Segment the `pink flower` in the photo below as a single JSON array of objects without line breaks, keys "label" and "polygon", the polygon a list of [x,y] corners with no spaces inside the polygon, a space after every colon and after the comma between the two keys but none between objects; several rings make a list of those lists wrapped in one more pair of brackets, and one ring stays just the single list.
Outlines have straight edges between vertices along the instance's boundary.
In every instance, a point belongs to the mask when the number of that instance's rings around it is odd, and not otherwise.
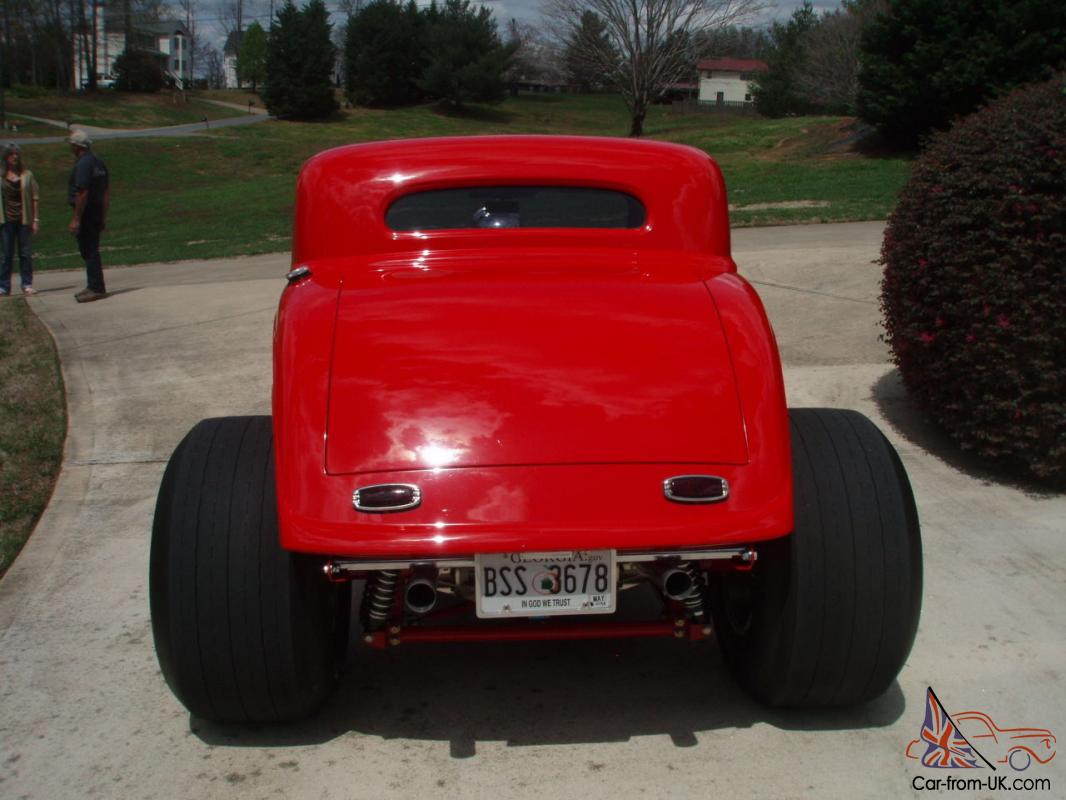
[{"label": "pink flower", "polygon": [[972,333],[965,336],[965,340],[967,343],[971,343],[975,342],[977,337],[973,334]]},{"label": "pink flower", "polygon": [[944,327],[946,324],[945,320],[941,317],[938,316],[935,320],[935,327],[940,328]]},{"label": "pink flower", "polygon": [[923,332],[919,335],[919,339],[925,344],[932,344],[935,340],[936,337],[935,334],[928,332]]},{"label": "pink flower", "polygon": [[1011,327],[1011,322],[1008,316],[1002,313],[999,313],[996,318],[996,322],[999,327],[1006,329]]},{"label": "pink flower", "polygon": [[932,188],[932,193],[935,194],[939,194],[943,193],[944,189],[942,186],[938,185],[934,185]]}]

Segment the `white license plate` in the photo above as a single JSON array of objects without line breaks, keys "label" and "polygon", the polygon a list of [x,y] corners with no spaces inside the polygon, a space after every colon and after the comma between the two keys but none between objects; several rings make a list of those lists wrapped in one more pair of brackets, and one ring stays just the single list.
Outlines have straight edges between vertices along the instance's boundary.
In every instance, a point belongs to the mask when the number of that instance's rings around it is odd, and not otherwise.
[{"label": "white license plate", "polygon": [[547,616],[577,614],[611,613],[615,611],[616,570],[614,549],[541,553],[476,554],[476,609],[478,618]]}]

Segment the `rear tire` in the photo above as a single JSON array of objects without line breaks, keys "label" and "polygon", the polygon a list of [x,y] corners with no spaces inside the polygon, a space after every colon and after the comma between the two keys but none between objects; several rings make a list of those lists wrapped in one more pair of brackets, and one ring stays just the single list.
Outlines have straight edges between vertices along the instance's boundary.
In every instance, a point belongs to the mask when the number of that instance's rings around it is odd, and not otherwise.
[{"label": "rear tire", "polygon": [[167,466],[158,497],[152,535],[149,588],[153,634],[160,666],[168,686],[193,715],[218,722],[264,722],[296,720],[315,711],[334,688],[346,650],[351,587],[332,584],[323,576],[321,557],[287,552],[280,547],[277,522],[271,422],[269,417],[207,419],[194,427],[176,449]]},{"label": "rear tire", "polygon": [[754,697],[771,706],[818,707],[853,705],[881,696],[896,677],[911,650],[920,614],[922,579],[920,532],[912,492],[898,455],[874,424],[857,412],[825,409],[790,410],[796,527],[790,536],[758,546],[758,562],[750,573],[728,573],[713,580],[710,599],[720,646],[732,674]]}]

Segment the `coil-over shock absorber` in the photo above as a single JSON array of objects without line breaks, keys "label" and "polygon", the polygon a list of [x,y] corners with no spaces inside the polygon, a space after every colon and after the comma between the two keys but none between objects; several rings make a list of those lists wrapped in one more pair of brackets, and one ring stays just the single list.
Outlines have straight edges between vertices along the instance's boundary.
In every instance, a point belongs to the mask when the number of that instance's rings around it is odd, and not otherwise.
[{"label": "coil-over shock absorber", "polygon": [[364,627],[370,631],[379,630],[385,626],[393,607],[400,573],[398,570],[383,570],[375,573],[367,583],[364,593],[362,609],[364,618]]},{"label": "coil-over shock absorber", "polygon": [[678,568],[688,573],[692,581],[692,587],[689,593],[681,601],[686,610],[687,615],[691,618],[703,620],[705,614],[704,597],[705,581],[703,573],[693,562],[682,562]]}]

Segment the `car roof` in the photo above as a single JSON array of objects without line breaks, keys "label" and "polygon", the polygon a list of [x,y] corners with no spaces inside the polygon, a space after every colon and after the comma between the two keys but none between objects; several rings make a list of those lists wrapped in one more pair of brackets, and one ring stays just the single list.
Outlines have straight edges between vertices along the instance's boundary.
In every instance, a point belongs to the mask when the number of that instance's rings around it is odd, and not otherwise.
[{"label": "car roof", "polygon": [[[665,142],[601,137],[543,136],[479,136],[385,141],[339,147],[316,155],[304,165],[298,181],[293,261],[423,249],[542,246],[585,247],[623,247],[652,250],[680,250],[729,256],[727,201],[720,171],[708,154],[694,148]],[[568,186],[612,189],[636,196],[648,212],[643,227],[634,230],[534,229],[441,231],[408,233],[391,231],[384,222],[387,209],[399,196],[448,187],[503,186]]]}]

